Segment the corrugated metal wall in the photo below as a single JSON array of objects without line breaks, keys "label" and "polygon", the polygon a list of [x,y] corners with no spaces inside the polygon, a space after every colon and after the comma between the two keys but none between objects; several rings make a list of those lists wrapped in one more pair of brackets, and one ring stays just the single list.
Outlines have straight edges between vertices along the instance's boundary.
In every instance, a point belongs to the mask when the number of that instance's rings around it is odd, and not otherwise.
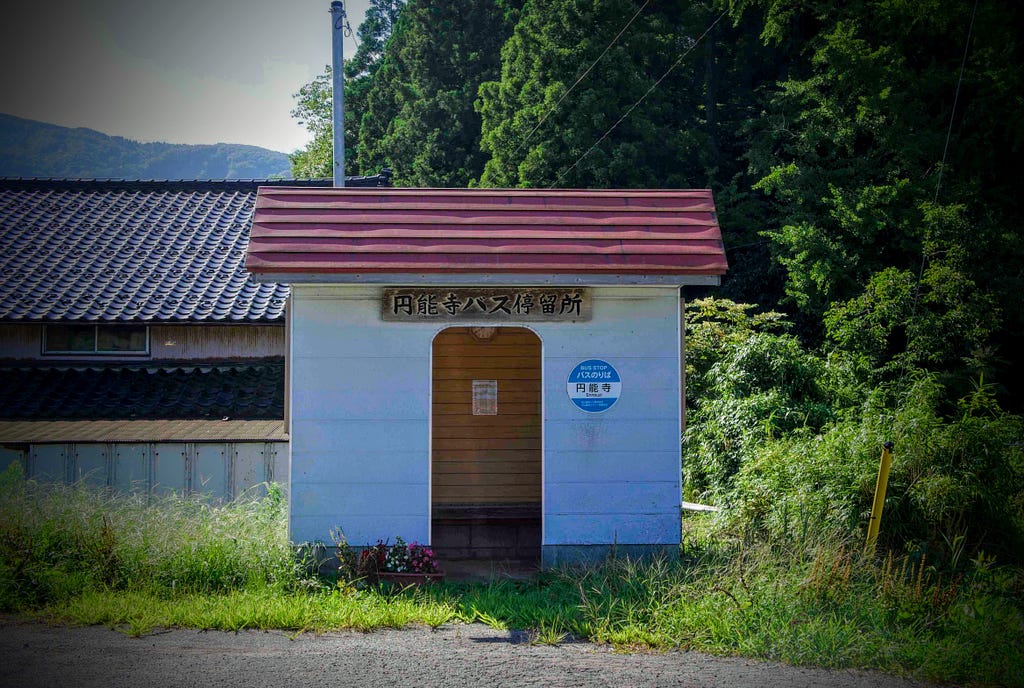
[{"label": "corrugated metal wall", "polygon": [[0,448],[0,470],[6,470],[11,463],[22,462],[27,477],[40,481],[73,483],[78,482],[122,491],[160,494],[171,492],[183,495],[202,495],[218,500],[231,500],[266,482],[274,482],[287,486],[289,480],[287,442],[246,442],[180,443],[88,443],[44,444]]}]

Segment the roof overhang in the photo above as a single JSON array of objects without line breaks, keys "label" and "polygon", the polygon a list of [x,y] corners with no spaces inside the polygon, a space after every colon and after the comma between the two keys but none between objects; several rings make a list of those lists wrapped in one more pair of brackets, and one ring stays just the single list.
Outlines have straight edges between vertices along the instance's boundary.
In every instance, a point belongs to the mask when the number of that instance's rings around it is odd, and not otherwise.
[{"label": "roof overhang", "polygon": [[716,275],[646,275],[624,274],[603,275],[587,274],[518,274],[496,273],[327,273],[323,274],[305,273],[254,274],[255,281],[296,285],[368,285],[463,286],[566,286],[570,285],[587,286],[719,286],[722,279]]},{"label": "roof overhang", "polygon": [[81,420],[77,421],[0,421],[0,442],[9,444],[30,443],[102,442],[106,443],[151,442],[197,442],[288,441],[284,420]]},{"label": "roof overhang", "polygon": [[275,187],[258,190],[245,267],[261,281],[303,284],[436,284],[513,285],[588,284],[653,285],[716,284],[728,268],[711,190],[594,190],[327,188],[320,189]]}]

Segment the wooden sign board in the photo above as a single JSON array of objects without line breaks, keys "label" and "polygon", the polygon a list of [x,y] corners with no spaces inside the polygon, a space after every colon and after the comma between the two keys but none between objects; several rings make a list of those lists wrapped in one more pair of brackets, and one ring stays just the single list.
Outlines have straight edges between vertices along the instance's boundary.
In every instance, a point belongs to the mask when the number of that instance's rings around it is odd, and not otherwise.
[{"label": "wooden sign board", "polygon": [[592,302],[590,288],[432,288],[409,287],[383,289],[382,317],[385,321],[408,322],[424,322],[428,321],[447,322],[482,321],[537,322],[588,322],[592,316]]}]

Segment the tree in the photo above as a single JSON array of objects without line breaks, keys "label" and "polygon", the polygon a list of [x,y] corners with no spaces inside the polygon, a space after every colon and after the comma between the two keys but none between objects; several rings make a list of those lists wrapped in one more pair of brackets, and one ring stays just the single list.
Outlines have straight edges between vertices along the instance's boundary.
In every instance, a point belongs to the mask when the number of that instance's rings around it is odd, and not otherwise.
[{"label": "tree", "polygon": [[[298,179],[333,177],[332,71],[329,65],[323,74],[319,75],[311,82],[302,86],[294,96],[298,102],[290,114],[309,130],[313,137],[306,147],[295,152],[290,156],[292,175]],[[346,141],[346,159],[348,160],[348,141]]]},{"label": "tree", "polygon": [[[772,0],[750,4],[763,14],[764,38],[791,61],[791,72],[773,88],[761,119],[753,123],[749,161],[761,178],[757,186],[773,200],[771,225],[766,233],[786,274],[786,290],[806,337],[829,335],[833,343],[884,368],[893,361],[953,373],[980,362],[992,364],[991,347],[1016,340],[1022,323],[1014,305],[1024,264],[1024,244],[1015,230],[1023,188],[1013,160],[1024,138],[1024,125],[1018,115],[1021,89],[1019,23],[1021,10],[1014,2],[979,2],[972,29],[972,3],[930,2],[912,3],[863,0],[844,4]],[[960,80],[965,48],[968,60]]]},{"label": "tree", "polygon": [[515,7],[493,0],[412,0],[402,14],[381,66],[367,95],[367,109],[359,133],[359,165],[363,167],[391,166],[396,184],[418,186],[466,186],[482,172],[485,158],[479,147],[481,120],[473,105],[479,84],[498,75],[499,49],[511,31]]},{"label": "tree", "polygon": [[[388,40],[405,0],[372,0],[364,20],[357,30],[358,46],[354,56],[345,62],[344,109],[345,130],[346,170],[353,171],[357,160],[357,146],[361,121],[368,109],[367,95],[383,56]],[[292,174],[297,178],[333,177],[333,137],[332,68],[328,65],[323,73],[302,87],[294,96],[298,103],[291,114],[314,135],[307,147],[292,154]],[[379,171],[379,167],[373,170],[359,169],[361,174],[373,174]]]},{"label": "tree", "polygon": [[555,2],[527,1],[512,36],[502,50],[502,78],[482,84],[477,106],[483,117],[481,145],[490,156],[479,183],[483,186],[709,188],[715,192],[731,264],[737,265],[725,282],[724,295],[758,303],[772,303],[781,293],[780,277],[771,273],[765,242],[757,233],[765,226],[765,203],[751,187],[753,182],[746,159],[749,122],[759,114],[762,83],[778,79],[782,69],[776,49],[762,45],[756,16],[740,15],[731,22],[722,17],[724,3],[643,3],[631,0],[559,0]]},{"label": "tree", "polygon": [[[707,133],[699,128],[682,126],[683,122],[696,120],[700,99],[689,87],[699,72],[699,59],[685,62],[593,150],[589,150],[671,65],[675,57],[690,48],[692,38],[683,30],[687,21],[696,25],[708,10],[675,1],[648,7],[638,14],[639,4],[628,0],[557,0],[553,2],[528,1],[511,37],[502,50],[501,79],[482,84],[478,107],[484,119],[481,144],[490,157],[480,181],[483,186],[652,187],[688,186],[706,161]],[[583,72],[614,42],[589,74]],[[616,36],[635,14],[635,19],[616,42]],[[565,94],[580,80],[567,98]]]}]

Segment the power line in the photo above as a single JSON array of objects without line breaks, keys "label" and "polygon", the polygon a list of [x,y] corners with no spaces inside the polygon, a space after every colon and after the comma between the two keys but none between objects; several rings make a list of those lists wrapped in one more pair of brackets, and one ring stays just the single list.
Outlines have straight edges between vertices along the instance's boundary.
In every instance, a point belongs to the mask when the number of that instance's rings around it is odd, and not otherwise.
[{"label": "power line", "polygon": [[683,53],[668,69],[612,126],[582,155],[574,162],[572,166],[563,172],[549,188],[553,188],[601,143],[620,124],[627,118],[635,108],[639,106],[682,61],[707,35],[727,13],[729,9],[725,9],[707,28]]},{"label": "power line", "polygon": [[[960,90],[967,60],[976,12],[979,0],[975,0],[970,21],[953,101],[947,133],[933,200],[933,205],[937,204],[942,177],[947,157],[949,144]],[[912,323],[916,318],[923,279],[923,274],[927,261],[925,242],[922,238],[921,257],[917,279],[915,284],[910,318],[907,323]],[[909,369],[909,357],[904,357],[904,372]]]},{"label": "power line", "polygon": [[343,6],[344,28],[344,35],[353,39],[357,49],[359,48],[359,41],[349,22],[348,18],[347,7],[345,0],[342,0]]},{"label": "power line", "polygon": [[966,65],[976,12],[978,5],[978,0],[975,0],[970,21],[955,91],[947,133],[945,141],[941,164],[940,164],[933,204],[937,202],[944,169],[947,157],[958,99]]},{"label": "power line", "polygon": [[576,80],[570,87],[548,111],[521,142],[513,152],[512,156],[514,157],[522,147],[527,144],[534,134],[563,101],[574,89],[592,70],[604,56],[616,43],[637,17],[646,7],[651,0],[646,0],[643,4],[629,20],[614,38],[594,61]]}]

